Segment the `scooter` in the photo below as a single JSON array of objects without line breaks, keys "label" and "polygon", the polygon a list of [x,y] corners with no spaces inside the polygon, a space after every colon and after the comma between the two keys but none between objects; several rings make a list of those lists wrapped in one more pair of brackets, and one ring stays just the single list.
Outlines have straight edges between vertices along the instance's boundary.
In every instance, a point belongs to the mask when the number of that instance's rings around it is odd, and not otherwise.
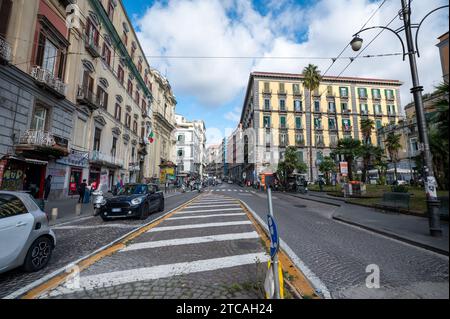
[{"label": "scooter", "polygon": [[94,209],[94,216],[98,215],[100,211],[100,209],[104,200],[103,192],[99,190],[97,190],[92,192],[92,198]]}]

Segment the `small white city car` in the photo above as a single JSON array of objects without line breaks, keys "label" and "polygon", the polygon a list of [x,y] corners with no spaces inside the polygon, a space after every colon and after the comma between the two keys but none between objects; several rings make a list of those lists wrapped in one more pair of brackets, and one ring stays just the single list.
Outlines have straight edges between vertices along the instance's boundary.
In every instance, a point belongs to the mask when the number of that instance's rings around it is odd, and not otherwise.
[{"label": "small white city car", "polygon": [[28,272],[34,272],[43,269],[48,263],[51,257],[52,252],[56,244],[56,240],[54,232],[50,229],[46,213],[42,211],[38,203],[30,194],[19,192],[0,191],[0,274],[17,267],[21,267]]}]

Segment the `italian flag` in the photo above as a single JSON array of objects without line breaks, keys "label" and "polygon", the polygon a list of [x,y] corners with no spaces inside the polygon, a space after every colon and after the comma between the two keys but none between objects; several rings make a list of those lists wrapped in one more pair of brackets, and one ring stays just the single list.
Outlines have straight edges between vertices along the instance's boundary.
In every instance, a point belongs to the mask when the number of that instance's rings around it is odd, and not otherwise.
[{"label": "italian flag", "polygon": [[148,136],[148,139],[151,144],[152,143],[154,142],[154,133],[152,129],[151,128]]}]

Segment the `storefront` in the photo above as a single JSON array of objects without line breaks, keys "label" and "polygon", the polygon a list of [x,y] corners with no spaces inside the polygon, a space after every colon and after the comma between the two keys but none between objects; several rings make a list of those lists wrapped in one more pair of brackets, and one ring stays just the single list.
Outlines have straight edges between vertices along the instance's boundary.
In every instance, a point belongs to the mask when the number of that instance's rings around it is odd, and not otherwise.
[{"label": "storefront", "polygon": [[177,167],[173,162],[167,161],[169,162],[163,162],[160,166],[160,183],[162,184],[166,183],[166,181],[170,182],[174,182],[176,179],[176,167]]},{"label": "storefront", "polygon": [[21,191],[28,191],[36,198],[43,198],[46,169],[48,162],[38,160],[9,156],[7,156],[2,159],[0,164],[2,173],[0,180],[0,190]]},{"label": "storefront", "polygon": [[68,156],[58,160],[56,160],[56,163],[62,164],[68,167],[67,177],[68,175],[68,189],[67,194],[70,196],[78,194],[79,185],[82,183],[83,179],[87,179],[84,176],[83,171],[89,169],[88,160],[88,153],[80,151],[72,150]]},{"label": "storefront", "polygon": [[89,175],[88,185],[93,187],[91,188],[94,190],[96,190],[100,183],[101,172],[101,168],[97,166],[92,166],[91,164],[90,168]]}]

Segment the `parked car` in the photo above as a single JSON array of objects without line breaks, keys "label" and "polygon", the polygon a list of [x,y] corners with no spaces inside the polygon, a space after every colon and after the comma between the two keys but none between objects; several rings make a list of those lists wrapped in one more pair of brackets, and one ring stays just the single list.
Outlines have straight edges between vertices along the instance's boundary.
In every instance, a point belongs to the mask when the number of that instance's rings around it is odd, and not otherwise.
[{"label": "parked car", "polygon": [[54,248],[56,244],[56,238],[54,233],[49,226],[48,216],[41,209],[40,205],[29,193],[19,192],[0,191],[0,273],[19,267],[21,267],[28,272],[35,272],[44,268],[48,263],[50,259]]},{"label": "parked car", "polygon": [[162,211],[164,210],[164,197],[163,193],[156,184],[141,184],[131,183],[126,185],[118,192],[117,196],[103,200],[99,213],[104,221],[112,219],[130,217],[145,219],[152,213]]},{"label": "parked car", "polygon": [[233,181],[232,180],[228,180],[228,184],[233,184]]}]

